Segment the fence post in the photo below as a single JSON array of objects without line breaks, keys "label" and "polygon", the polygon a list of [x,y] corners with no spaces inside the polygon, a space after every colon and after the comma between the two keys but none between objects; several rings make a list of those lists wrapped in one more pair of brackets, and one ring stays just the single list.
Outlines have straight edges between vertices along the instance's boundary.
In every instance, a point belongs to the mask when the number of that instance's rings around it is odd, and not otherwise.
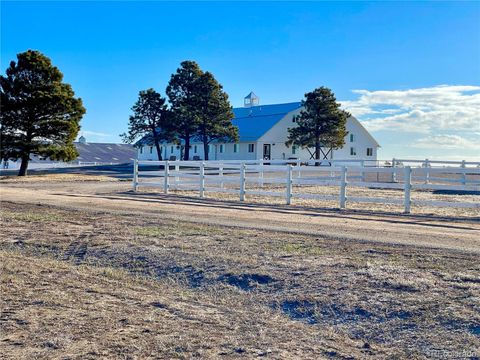
[{"label": "fence post", "polygon": [[287,167],[287,173],[286,192],[286,204],[289,205],[291,204],[292,190],[292,166],[290,163]]},{"label": "fence post", "polygon": [[392,160],[392,171],[391,182],[397,182],[396,173],[396,169],[395,171],[396,166],[396,162],[394,157]]},{"label": "fence post", "polygon": [[168,194],[169,188],[169,161],[167,160],[165,161],[164,176],[164,193],[167,194]]},{"label": "fence post", "polygon": [[[461,179],[462,185],[466,186],[466,172],[463,172],[461,175]],[[465,169],[466,167],[466,162],[467,161],[463,160],[462,159],[461,168]]]},{"label": "fence post", "polygon": [[246,166],[245,163],[242,163],[240,169],[240,192],[239,190],[240,201],[244,201],[245,199],[245,170]]},{"label": "fence post", "polygon": [[260,185],[263,189],[264,183],[264,167],[263,163],[261,163],[257,166],[260,166],[260,175],[259,173],[260,179]]},{"label": "fence post", "polygon": [[340,180],[341,184],[340,185],[340,192],[339,203],[340,209],[345,209],[346,203],[346,195],[347,175],[347,169],[345,166],[341,166],[341,173]]},{"label": "fence post", "polygon": [[205,182],[205,162],[201,162],[199,170],[199,176],[200,180],[199,187],[199,194],[200,198],[203,198],[204,196]]},{"label": "fence post", "polygon": [[174,177],[175,184],[177,184],[179,180],[178,174],[180,170],[180,166],[181,165],[177,164],[175,166],[175,179]]},{"label": "fence post", "polygon": [[133,191],[136,192],[138,187],[138,161],[136,158],[134,161],[134,165],[133,182]]},{"label": "fence post", "polygon": [[365,182],[365,173],[364,169],[365,165],[365,161],[363,159],[360,164],[361,164],[362,169],[361,174],[361,182]]},{"label": "fence post", "polygon": [[[224,168],[223,163],[224,162],[220,163],[219,168],[219,176],[223,178],[224,175],[224,170],[223,172]],[[222,178],[221,184],[220,182],[220,186],[223,190],[224,186],[224,183]]]},{"label": "fence post", "polygon": [[404,211],[405,215],[410,213],[411,201],[411,167],[407,165],[404,169]]},{"label": "fence post", "polygon": [[429,184],[429,166],[430,166],[428,158],[427,160],[426,158],[424,163],[425,171],[425,184]]}]

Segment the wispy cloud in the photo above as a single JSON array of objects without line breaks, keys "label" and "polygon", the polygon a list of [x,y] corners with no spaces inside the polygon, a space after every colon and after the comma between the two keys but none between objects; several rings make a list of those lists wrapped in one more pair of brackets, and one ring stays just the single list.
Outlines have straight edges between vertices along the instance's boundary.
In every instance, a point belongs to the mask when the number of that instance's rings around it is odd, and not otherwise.
[{"label": "wispy cloud", "polygon": [[84,130],[82,130],[79,135],[81,136],[82,135],[86,137],[88,136],[103,137],[110,137],[113,135],[111,134],[105,133],[92,131]]},{"label": "wispy cloud", "polygon": [[342,101],[343,107],[362,120],[363,124],[371,131],[385,130],[414,132],[428,134],[437,131],[473,131],[480,132],[480,86],[466,86],[441,85],[433,87],[402,90],[383,90],[379,91],[357,90],[352,91],[360,96],[355,101]]},{"label": "wispy cloud", "polygon": [[449,149],[456,150],[454,149],[473,150],[480,149],[480,143],[457,135],[434,135],[421,138],[413,142],[412,146],[417,148],[432,149]]}]

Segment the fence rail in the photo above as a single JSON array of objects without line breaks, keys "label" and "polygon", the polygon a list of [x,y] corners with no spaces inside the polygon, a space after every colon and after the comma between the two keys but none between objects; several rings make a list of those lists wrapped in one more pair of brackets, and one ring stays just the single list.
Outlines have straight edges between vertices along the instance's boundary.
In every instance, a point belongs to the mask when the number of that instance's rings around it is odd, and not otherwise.
[{"label": "fence rail", "polygon": [[[283,161],[270,161],[255,160],[251,161],[134,161],[133,188],[135,192],[141,187],[161,187],[166,194],[171,189],[191,190],[198,191],[199,197],[204,197],[206,192],[213,192],[237,194],[242,202],[249,195],[255,195],[284,198],[287,205],[292,203],[292,199],[305,199],[336,200],[340,209],[345,209],[348,203],[357,202],[366,203],[403,204],[405,213],[410,213],[412,205],[424,205],[438,207],[480,208],[480,202],[441,201],[412,199],[412,190],[433,190],[460,191],[475,194],[480,192],[480,167],[466,167],[475,163],[461,162],[459,167],[446,166],[440,167],[424,166],[424,160],[421,167],[401,166],[393,160],[391,167],[368,166],[358,162],[348,167],[339,160],[331,162],[329,166],[321,166],[317,163],[303,163],[289,160]],[[356,187],[376,189],[397,189],[403,191],[403,198],[392,198],[349,196],[346,190],[351,187]],[[338,195],[328,195],[305,192],[301,190],[309,186],[338,186]],[[258,187],[253,189],[247,186],[254,185]],[[453,162],[438,162],[443,164]],[[266,184],[271,188],[265,189]]]}]

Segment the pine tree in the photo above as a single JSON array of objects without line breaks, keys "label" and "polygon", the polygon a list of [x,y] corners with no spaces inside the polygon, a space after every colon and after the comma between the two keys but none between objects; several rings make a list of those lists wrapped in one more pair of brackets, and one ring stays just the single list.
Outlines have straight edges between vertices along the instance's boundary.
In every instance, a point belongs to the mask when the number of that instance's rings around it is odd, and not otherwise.
[{"label": "pine tree", "polygon": [[175,74],[172,75],[167,87],[166,92],[168,96],[172,114],[171,123],[176,135],[180,141],[183,140],[185,145],[184,160],[189,160],[190,143],[191,139],[196,133],[198,128],[199,119],[198,102],[199,104],[198,93],[199,79],[203,73],[197,63],[193,61],[183,61]]},{"label": "pine tree", "polygon": [[304,108],[296,118],[296,127],[288,129],[289,133],[286,145],[297,145],[303,148],[315,148],[315,159],[319,160],[322,152],[322,147],[330,150],[324,155],[324,159],[331,150],[341,148],[344,144],[347,133],[346,128],[346,122],[350,114],[345,111],[340,109],[340,104],[336,102],[335,94],[329,89],[325,87],[320,87],[311,92],[305,94],[305,99],[301,101]]},{"label": "pine tree", "polygon": [[233,115],[232,108],[228,100],[228,96],[221,86],[210,72],[205,72],[199,79],[198,94],[199,104],[198,102],[199,119],[197,132],[198,138],[202,141],[204,149],[205,160],[208,160],[208,145],[214,141],[222,141],[227,142],[234,141],[238,141],[238,128],[232,124]]},{"label": "pine tree", "polygon": [[18,175],[23,176],[27,175],[27,170],[31,154],[58,160],[71,161],[77,157],[78,153],[73,143],[80,128],[79,124],[85,112],[81,98],[75,98],[74,92],[69,84],[62,82],[64,76],[57,67],[53,66],[50,59],[38,51],[29,50],[17,55],[17,62],[12,61],[6,72],[6,76],[0,76],[1,107],[0,112],[0,156],[2,160],[22,160]]},{"label": "pine tree", "polygon": [[129,127],[128,134],[122,134],[121,136],[126,143],[134,143],[139,137],[143,137],[148,142],[154,143],[159,160],[162,160],[162,157],[160,145],[162,141],[171,141],[173,138],[172,130],[170,122],[171,116],[166,104],[166,99],[153,89],[150,89],[139,92],[139,96],[137,101],[132,108],[133,114],[129,119]]}]

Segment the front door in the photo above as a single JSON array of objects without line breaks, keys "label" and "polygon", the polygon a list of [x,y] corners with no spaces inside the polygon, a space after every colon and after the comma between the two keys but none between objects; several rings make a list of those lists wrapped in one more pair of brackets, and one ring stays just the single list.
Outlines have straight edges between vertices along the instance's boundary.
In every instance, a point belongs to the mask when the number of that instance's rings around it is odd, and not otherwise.
[{"label": "front door", "polygon": [[263,160],[271,160],[271,144],[264,144],[263,147]]}]

